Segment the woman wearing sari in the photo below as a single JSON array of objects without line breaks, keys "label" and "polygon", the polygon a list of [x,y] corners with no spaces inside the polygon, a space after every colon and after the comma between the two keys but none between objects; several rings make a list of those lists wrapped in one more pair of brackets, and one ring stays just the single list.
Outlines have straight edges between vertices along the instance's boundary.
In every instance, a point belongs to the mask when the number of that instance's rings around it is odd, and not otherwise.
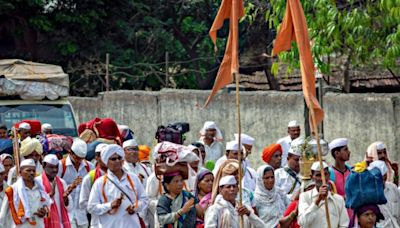
[{"label": "woman wearing sari", "polygon": [[199,227],[204,227],[204,215],[206,210],[211,203],[211,197],[212,189],[214,178],[212,173],[208,170],[204,169],[198,173],[197,178],[195,195],[199,202],[196,206],[196,212],[197,216],[196,227],[201,228]]},{"label": "woman wearing sari", "polygon": [[183,185],[184,181],[180,173],[176,172],[177,173],[168,174],[164,175],[163,181],[163,185],[166,193],[158,200],[157,209],[157,213],[160,227],[167,228],[190,228],[195,227],[196,219],[195,199],[193,195],[187,191],[183,190]]},{"label": "woman wearing sari", "polygon": [[279,223],[279,220],[289,203],[289,200],[284,193],[275,187],[275,179],[274,170],[272,166],[264,165],[259,167],[257,171],[257,179],[255,192],[255,196],[256,208],[260,217],[266,225],[266,227],[277,227]]}]

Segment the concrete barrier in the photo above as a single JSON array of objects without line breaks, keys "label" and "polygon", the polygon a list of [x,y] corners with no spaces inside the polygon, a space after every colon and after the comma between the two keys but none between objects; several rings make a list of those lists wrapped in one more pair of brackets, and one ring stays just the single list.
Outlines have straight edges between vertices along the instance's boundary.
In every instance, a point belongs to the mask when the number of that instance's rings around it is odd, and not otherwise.
[{"label": "concrete barrier", "polygon": [[[97,116],[114,118],[118,123],[129,125],[134,131],[139,143],[155,145],[154,137],[157,126],[176,121],[190,122],[191,131],[185,135],[188,143],[198,140],[198,132],[205,121],[210,120],[215,121],[221,129],[226,141],[232,140],[237,128],[236,117],[235,94],[223,92],[214,99],[206,110],[199,108],[204,102],[210,91],[186,90],[165,90],[157,92],[137,91],[116,91],[104,93],[94,98],[69,97],[79,122],[85,122]],[[395,160],[399,159],[397,152],[400,148],[398,140],[400,133],[400,94],[345,94],[329,93],[324,96],[324,109],[326,114],[324,122],[324,129],[325,139],[329,141],[338,137],[346,137],[350,139],[351,162],[359,161],[363,156],[369,143],[379,140],[384,141],[388,146],[391,158]],[[286,135],[288,121],[295,119],[301,122],[303,131],[305,122],[303,97],[301,92],[289,92],[259,91],[257,92],[241,92],[241,110],[242,132],[254,136],[256,141],[251,158],[252,163],[257,165],[262,163],[260,156],[262,148]]]}]

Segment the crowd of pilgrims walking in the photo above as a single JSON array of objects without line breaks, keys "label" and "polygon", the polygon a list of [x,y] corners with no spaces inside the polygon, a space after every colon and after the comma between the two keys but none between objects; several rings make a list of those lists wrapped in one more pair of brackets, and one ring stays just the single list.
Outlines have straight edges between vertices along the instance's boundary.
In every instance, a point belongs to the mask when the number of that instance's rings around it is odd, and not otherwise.
[{"label": "crowd of pilgrims walking", "polygon": [[[297,121],[290,121],[287,127],[287,136],[257,152],[252,148],[256,139],[246,134],[223,137],[215,122],[207,121],[199,132],[199,140],[187,146],[162,141],[153,148],[138,143],[126,126],[119,126],[121,140],[101,139],[96,131],[85,131],[61,152],[49,151],[44,143],[47,136],[52,134],[52,125],[43,123],[40,135],[32,135],[29,123],[20,123],[17,129],[21,159],[18,176],[13,154],[1,152],[0,159],[0,228],[21,227],[72,228],[102,227],[106,228],[149,227],[239,227],[242,216],[244,227],[286,227],[323,228],[327,226],[324,203],[328,202],[331,227],[356,227],[369,228],[376,227],[395,228],[400,227],[400,197],[398,187],[398,172],[396,164],[389,160],[388,150],[383,142],[374,142],[368,147],[364,158],[370,169],[377,168],[383,176],[386,204],[365,204],[354,210],[345,208],[345,182],[353,167],[348,162],[351,155],[347,139],[339,138],[329,142],[329,151],[335,162],[330,165],[324,162],[322,170],[318,161],[311,165],[311,178],[303,178],[300,174],[301,153],[294,145],[302,140],[300,127]],[[90,161],[86,160],[89,142],[100,141],[95,148],[95,158]],[[10,132],[4,125],[0,127],[0,140],[12,139]],[[250,156],[262,157],[263,165],[257,168],[251,166]],[[242,173],[242,204],[239,203],[239,177]],[[323,184],[321,170],[324,171],[327,185]],[[243,159],[241,167],[238,162],[239,152]],[[237,143],[240,136],[242,147]]]}]

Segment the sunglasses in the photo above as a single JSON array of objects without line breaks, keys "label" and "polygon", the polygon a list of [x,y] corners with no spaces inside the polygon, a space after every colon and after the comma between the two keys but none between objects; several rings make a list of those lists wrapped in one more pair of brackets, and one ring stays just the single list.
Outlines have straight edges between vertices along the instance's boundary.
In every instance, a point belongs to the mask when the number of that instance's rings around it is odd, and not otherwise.
[{"label": "sunglasses", "polygon": [[108,159],[112,161],[118,161],[116,160],[121,161],[122,159],[122,157],[118,156],[119,157],[115,157]]}]

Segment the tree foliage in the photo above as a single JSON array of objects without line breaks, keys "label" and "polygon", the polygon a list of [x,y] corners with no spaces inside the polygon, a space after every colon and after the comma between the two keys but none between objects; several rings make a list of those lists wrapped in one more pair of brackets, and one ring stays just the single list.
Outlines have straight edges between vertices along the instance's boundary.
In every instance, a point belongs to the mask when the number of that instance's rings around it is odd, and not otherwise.
[{"label": "tree foliage", "polygon": [[[320,72],[327,74],[331,74],[332,67],[338,64],[345,68],[364,66],[378,66],[392,68],[399,70],[400,46],[400,0],[353,0],[343,1],[321,0],[310,1],[306,0],[301,1],[304,10],[309,29],[309,33],[312,45],[312,52],[316,66]],[[285,10],[286,0],[271,0],[270,2],[272,7],[265,13],[266,20],[268,21],[270,28],[278,30],[282,18]],[[295,46],[291,51],[280,55],[279,59],[293,67],[298,67],[298,52]],[[277,67],[272,67],[276,71]]]}]

